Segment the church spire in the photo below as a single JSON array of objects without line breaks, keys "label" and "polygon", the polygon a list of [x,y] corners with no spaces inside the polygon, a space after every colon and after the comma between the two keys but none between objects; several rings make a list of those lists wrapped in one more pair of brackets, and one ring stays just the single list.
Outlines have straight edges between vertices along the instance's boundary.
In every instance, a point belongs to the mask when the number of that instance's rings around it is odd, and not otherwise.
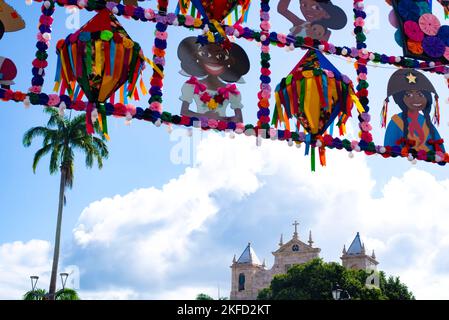
[{"label": "church spire", "polygon": [[294,240],[295,239],[298,239],[298,229],[299,223],[295,220],[296,221],[292,224],[295,228],[295,231],[293,235]]},{"label": "church spire", "polygon": [[373,249],[372,254],[371,258],[372,257],[374,259],[376,259],[375,251]]},{"label": "church spire", "polygon": [[279,246],[283,246],[283,234],[281,234],[280,239]]},{"label": "church spire", "polygon": [[308,242],[310,247],[312,247],[313,243],[314,243],[312,239],[312,232],[310,229],[309,234],[309,238]]},{"label": "church spire", "polygon": [[344,256],[345,254],[346,256],[347,252],[346,247],[345,244],[342,252]]},{"label": "church spire", "polygon": [[236,259],[236,255],[234,254],[233,260],[233,264],[235,264],[237,260]]}]

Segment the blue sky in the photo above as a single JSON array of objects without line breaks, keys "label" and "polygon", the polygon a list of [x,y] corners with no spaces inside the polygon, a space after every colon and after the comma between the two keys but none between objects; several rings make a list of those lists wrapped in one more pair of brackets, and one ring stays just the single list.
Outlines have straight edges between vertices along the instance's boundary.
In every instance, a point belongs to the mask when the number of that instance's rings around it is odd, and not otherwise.
[{"label": "blue sky", "polygon": [[[444,215],[449,206],[446,196],[449,186],[447,168],[423,163],[413,166],[405,159],[386,159],[358,154],[351,160],[346,153],[329,152],[328,166],[311,175],[309,163],[303,152],[280,143],[264,142],[261,148],[256,148],[253,138],[238,137],[234,140],[218,135],[205,135],[198,144],[192,144],[200,133],[194,132],[194,138],[187,138],[183,129],[175,130],[170,137],[164,127],[158,128],[145,122],[133,121],[131,126],[124,126],[124,119],[109,118],[110,157],[101,171],[84,169],[82,157],[77,159],[74,190],[68,191],[63,223],[62,269],[75,265],[80,269],[80,289],[86,298],[192,298],[200,291],[215,293],[218,284],[226,294],[230,286],[230,264],[234,254],[239,255],[248,241],[252,242],[260,259],[266,258],[269,266],[272,261],[270,252],[275,250],[281,233],[288,239],[293,231],[291,224],[295,218],[301,222],[300,233],[304,237],[311,228],[324,259],[337,261],[344,243],[348,244],[359,230],[370,249],[376,249],[381,269],[407,279],[418,297],[449,298],[442,288],[449,284],[449,264],[447,260],[449,221]],[[1,102],[0,107],[0,144],[2,152],[0,159],[0,298],[17,298],[28,288],[31,272],[41,275],[40,284],[46,288],[55,226],[59,176],[49,176],[47,159],[43,160],[34,175],[31,168],[32,157],[40,142],[27,149],[21,145],[22,134],[31,127],[45,123],[42,107],[36,106],[26,109],[20,104]],[[6,33],[0,44],[0,55],[14,59],[19,71],[15,87],[24,91],[29,87],[37,23],[40,12],[38,3],[27,7],[24,1],[10,1],[27,22],[26,29],[16,33]],[[184,37],[197,34],[183,28],[169,27],[165,89],[165,108],[174,113],[180,109],[180,86],[186,79],[178,73],[180,66],[176,54],[177,45]],[[402,51],[393,40],[394,29],[388,24],[389,7],[381,1],[367,1],[371,29],[368,35],[369,49],[399,56]],[[239,89],[243,94],[244,116],[247,121],[255,121],[259,67],[259,48],[256,43],[238,40],[250,57],[252,68]],[[385,132],[380,128],[379,113],[385,96],[387,79],[395,70],[390,67],[369,67],[370,96],[375,140],[381,144]],[[51,92],[56,62],[54,43],[73,31],[65,27],[68,14],[58,6],[55,17],[45,89]],[[287,74],[302,56],[303,50],[289,51],[272,47],[272,77],[274,84]],[[147,56],[151,56],[154,26],[119,18],[132,38],[141,44]],[[429,75],[442,99],[442,124],[438,131],[444,138],[449,136],[447,106],[447,86],[442,76]],[[198,164],[174,164],[173,153],[181,144],[195,154]],[[352,26],[350,22],[345,29],[331,34],[333,44],[353,46]],[[340,57],[329,57],[330,61],[355,81],[353,65]],[[286,21],[272,10],[273,30],[288,33]],[[257,29],[259,4],[254,1],[247,25]],[[352,2],[335,0],[352,18]],[[92,17],[93,13],[81,12],[81,25]],[[397,109],[392,103],[390,115]],[[145,76],[147,81],[150,73],[147,69]],[[154,0],[147,3],[154,8]]]}]

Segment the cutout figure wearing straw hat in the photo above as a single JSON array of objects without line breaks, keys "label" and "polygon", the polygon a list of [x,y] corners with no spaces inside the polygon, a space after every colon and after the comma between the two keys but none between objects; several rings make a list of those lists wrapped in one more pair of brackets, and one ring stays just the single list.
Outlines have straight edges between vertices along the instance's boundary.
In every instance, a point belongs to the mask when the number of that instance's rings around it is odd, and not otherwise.
[{"label": "cutout figure wearing straw hat", "polygon": [[392,96],[395,102],[400,108],[402,112],[393,116],[388,125],[385,137],[385,146],[398,146],[403,147],[406,145],[417,151],[425,150],[423,151],[445,152],[443,141],[432,122],[430,115],[433,102],[432,93],[435,97],[435,104],[433,120],[434,124],[439,124],[440,116],[439,112],[438,95],[432,83],[421,73],[413,69],[400,69],[393,74],[389,80],[387,96],[382,112],[382,127],[385,127],[387,118],[389,97]]}]

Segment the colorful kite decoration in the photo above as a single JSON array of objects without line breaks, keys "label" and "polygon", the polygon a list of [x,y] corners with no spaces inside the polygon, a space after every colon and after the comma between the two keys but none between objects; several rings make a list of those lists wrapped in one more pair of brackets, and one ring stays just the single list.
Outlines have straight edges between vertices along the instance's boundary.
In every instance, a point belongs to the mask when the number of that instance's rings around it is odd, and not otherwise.
[{"label": "colorful kite decoration", "polygon": [[93,122],[100,114],[99,120],[105,135],[107,135],[106,110],[103,103],[122,87],[120,103],[125,103],[126,97],[135,97],[138,101],[138,96],[136,83],[144,67],[144,57],[140,45],[132,40],[114,16],[107,10],[102,10],[78,31],[70,35],[64,40],[60,40],[57,45],[58,62],[55,91],[59,89],[61,95],[67,91],[71,97],[78,101],[85,94],[89,102],[86,109],[86,125],[89,133],[94,133]]},{"label": "colorful kite decoration", "polygon": [[[305,129],[306,153],[307,155],[312,144],[312,170],[315,171],[315,147],[318,141],[323,139],[323,135],[337,119],[337,126],[340,130],[340,136],[346,133],[345,126],[348,118],[352,116],[353,104],[357,106],[359,114],[363,113],[364,109],[356,95],[352,82],[347,76],[343,75],[320,53],[314,50],[309,50],[303,58],[286,78],[282,79],[281,83],[276,87],[275,94],[276,104],[273,116],[273,123],[277,127],[281,122],[290,132],[290,119],[295,118],[297,122],[296,129],[299,133],[301,127]],[[325,149],[322,143],[318,143],[320,154],[321,165],[325,166]]]},{"label": "colorful kite decoration", "polygon": [[7,4],[4,0],[0,0],[0,38],[1,40],[5,32],[13,32],[21,30],[25,28],[25,22],[21,16],[17,12],[14,8]]},{"label": "colorful kite decoration", "polygon": [[228,23],[231,24],[233,17],[234,19],[234,23],[241,23],[246,21],[251,0],[180,0],[176,11],[186,15],[190,9],[190,15],[194,17],[202,17],[206,19],[210,22],[220,23],[227,17],[229,17]]},{"label": "colorful kite decoration", "polygon": [[227,17],[227,24],[239,25],[247,20],[248,11],[250,6],[251,0],[216,0],[212,1],[208,0],[180,0],[176,10],[177,13],[187,14],[190,7],[190,13],[192,17],[203,18],[208,26],[204,33],[210,43],[220,43],[226,48],[230,48],[231,44],[225,31],[222,25],[223,20]]},{"label": "colorful kite decoration", "polygon": [[[352,0],[353,7],[355,44],[337,46],[328,41],[331,31],[343,29],[350,15],[330,0],[298,0],[301,5],[299,12],[291,12],[289,0],[274,1],[260,0],[260,23],[256,29],[244,25],[251,0],[179,0],[170,2],[171,8],[178,7],[176,11],[169,12],[169,0],[157,0],[157,11],[145,6],[146,1],[126,0],[33,0],[41,5],[41,14],[39,18],[35,58],[32,62],[31,87],[21,91],[9,88],[16,71],[5,57],[1,66],[2,78],[0,100],[22,102],[25,106],[36,105],[81,111],[85,111],[87,127],[90,133],[97,118],[107,135],[106,117],[111,115],[144,120],[155,125],[175,125],[255,136],[258,145],[265,139],[284,141],[289,145],[306,146],[306,152],[310,152],[313,166],[315,149],[319,148],[321,164],[325,164],[324,150],[328,148],[380,156],[384,158],[403,157],[413,162],[420,160],[441,165],[449,164],[449,154],[445,152],[443,140],[431,122],[431,110],[436,123],[440,118],[440,109],[430,105],[438,97],[430,86],[414,86],[414,82],[425,82],[419,71],[443,75],[449,81],[449,26],[442,25],[432,11],[432,0],[386,0],[394,9],[389,17],[392,24],[398,28],[396,39],[404,48],[404,56],[395,56],[369,50],[366,41],[364,0]],[[169,26],[197,31],[193,52],[208,59],[195,58],[189,67],[201,64],[209,69],[209,74],[226,81],[205,85],[202,73],[186,72],[194,77],[183,85],[193,93],[183,92],[184,100],[181,114],[174,114],[164,109],[164,81],[169,80],[164,73],[169,36]],[[223,112],[217,116],[217,108],[232,98],[231,108],[239,105],[239,94],[234,85],[239,79],[228,79],[223,71],[237,65],[231,60],[232,42],[247,41],[260,44],[260,78],[255,106],[245,105],[245,111],[253,108],[258,120],[254,123],[244,123],[239,111],[232,118]],[[402,111],[392,117],[385,141],[377,144],[372,134],[371,110],[381,114],[382,104],[372,106],[369,99],[369,66],[380,64],[391,69],[406,70],[410,88],[406,92],[394,90],[390,92]],[[50,53],[56,46],[51,41],[55,9],[59,7],[73,6],[90,11],[97,11],[97,15],[78,31],[57,43],[56,48],[59,60],[56,77],[58,94],[47,94],[48,86],[45,79]],[[272,79],[271,67],[285,63],[272,60],[271,48],[285,48],[296,53],[306,49],[306,55],[284,80]],[[153,46],[151,50],[152,61],[144,57],[139,45],[132,40],[115,17],[130,18],[130,23],[143,24],[148,31],[154,25]],[[151,78],[147,79],[149,100],[147,104],[134,106],[127,101],[130,97],[138,100],[137,83],[141,77],[140,90],[146,91],[141,75],[145,61],[153,68]],[[353,85],[350,79],[342,74],[325,58],[325,54],[353,61],[356,72]],[[280,32],[272,30],[270,22],[271,8],[277,6],[280,15],[293,23]],[[340,135],[345,133],[345,124],[351,116],[358,122],[359,136],[351,140],[333,133],[333,127],[338,126]],[[203,113],[189,109],[192,95],[196,105],[207,105]],[[436,0],[437,4],[449,9],[448,0]],[[382,113],[385,126],[388,121],[386,103]],[[403,105],[426,107],[418,111],[407,109]],[[206,89],[216,89],[217,93],[205,92]],[[0,11],[0,20],[3,24],[4,12]],[[271,84],[280,82],[275,91]],[[115,99],[116,92],[120,92],[120,99]],[[356,104],[357,114],[352,110]],[[0,9],[5,2],[0,0]]]}]

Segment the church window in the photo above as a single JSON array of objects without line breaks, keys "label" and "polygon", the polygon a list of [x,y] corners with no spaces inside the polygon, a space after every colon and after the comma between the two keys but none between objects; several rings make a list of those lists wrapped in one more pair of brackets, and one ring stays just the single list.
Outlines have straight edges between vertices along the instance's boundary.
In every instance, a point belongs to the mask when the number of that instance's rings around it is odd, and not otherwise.
[{"label": "church window", "polygon": [[244,273],[241,273],[239,276],[239,291],[244,291],[245,289],[245,277]]},{"label": "church window", "polygon": [[296,244],[292,246],[292,251],[295,252],[299,252],[299,245]]}]

